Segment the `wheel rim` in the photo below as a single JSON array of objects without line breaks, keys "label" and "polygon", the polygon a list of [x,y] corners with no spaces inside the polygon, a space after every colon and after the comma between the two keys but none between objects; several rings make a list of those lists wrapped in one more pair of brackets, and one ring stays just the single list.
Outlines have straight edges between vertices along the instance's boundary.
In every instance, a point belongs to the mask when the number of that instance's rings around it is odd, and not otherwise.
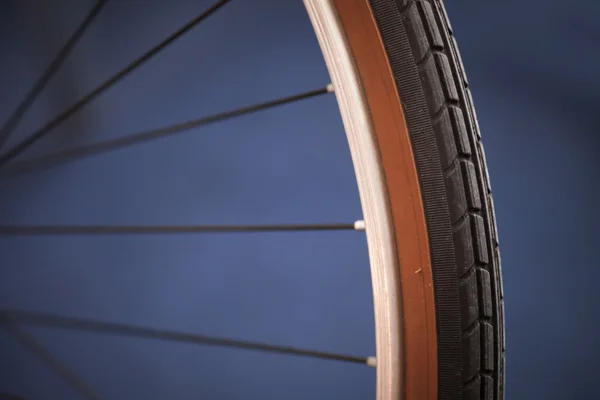
[{"label": "wheel rim", "polygon": [[366,229],[369,252],[375,309],[377,368],[377,398],[388,399],[400,398],[401,390],[402,363],[401,332],[402,317],[399,299],[394,298],[389,294],[399,293],[398,263],[393,236],[394,231],[384,177],[373,125],[358,73],[354,64],[334,3],[330,1],[314,1],[304,0],[318,38],[329,70],[345,127],[356,173]]},{"label": "wheel rim", "polygon": [[406,123],[385,50],[368,1],[364,0],[338,1],[306,0],[306,4],[314,24],[334,84],[352,155],[360,191],[369,247],[376,321],[377,365],[377,399],[437,399],[437,352],[433,281],[426,225],[418,178]]}]

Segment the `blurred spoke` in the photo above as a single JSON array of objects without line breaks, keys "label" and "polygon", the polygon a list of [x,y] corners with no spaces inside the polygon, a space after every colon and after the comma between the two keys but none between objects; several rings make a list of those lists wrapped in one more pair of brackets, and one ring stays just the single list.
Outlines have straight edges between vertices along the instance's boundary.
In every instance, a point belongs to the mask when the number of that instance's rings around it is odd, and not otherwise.
[{"label": "blurred spoke", "polygon": [[57,71],[89,27],[105,4],[107,0],[98,0],[94,7],[90,11],[86,17],[71,36],[32,88],[5,123],[0,130],[0,151],[3,148],[10,135],[17,126],[21,119]]},{"label": "blurred spoke", "polygon": [[193,120],[160,128],[140,132],[123,137],[98,143],[61,151],[14,163],[1,170],[3,174],[11,175],[34,171],[42,167],[55,165],[70,160],[103,153],[135,145],[140,143],[186,131],[191,129],[232,118],[290,103],[322,95],[331,91],[331,85],[327,87],[306,92],[253,105],[200,118]]},{"label": "blurred spoke", "polygon": [[0,157],[0,168],[1,168],[36,142],[57,126],[74,114],[81,108],[116,83],[139,67],[188,31],[231,0],[220,0],[163,41],[157,45],[100,85],[92,91],[56,117],[7,152],[4,156]]},{"label": "blurred spoke", "polygon": [[362,230],[358,223],[354,222],[352,223],[322,224],[291,224],[269,225],[197,225],[175,226],[82,226],[41,225],[19,226],[0,226],[0,236],[6,236],[62,235],[82,235],[105,234],[175,234],[198,233],[218,233],[286,231],[312,231],[335,230]]},{"label": "blurred spoke", "polygon": [[98,400],[100,399],[90,387],[79,377],[72,371],[59,362],[55,357],[17,326],[12,319],[4,314],[3,318],[0,320],[6,330],[10,333],[36,356],[50,367],[59,375],[73,386],[85,399],[92,400]]},{"label": "blurred spoke", "polygon": [[250,342],[218,337],[171,331],[114,323],[103,322],[86,319],[31,312],[12,310],[1,310],[0,314],[20,324],[60,328],[64,329],[135,337],[216,346],[260,351],[342,361],[374,366],[374,358],[340,354],[295,348],[294,347],[270,345],[262,343]]}]

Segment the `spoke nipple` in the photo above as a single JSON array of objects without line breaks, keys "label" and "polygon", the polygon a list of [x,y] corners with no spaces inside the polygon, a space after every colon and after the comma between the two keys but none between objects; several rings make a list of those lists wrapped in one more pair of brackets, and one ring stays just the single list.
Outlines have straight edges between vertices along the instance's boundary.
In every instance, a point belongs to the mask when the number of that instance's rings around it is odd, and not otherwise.
[{"label": "spoke nipple", "polygon": [[330,92],[334,92],[334,88],[332,83],[330,83],[326,86],[327,92],[332,93]]},{"label": "spoke nipple", "polygon": [[367,366],[373,367],[375,368],[377,364],[376,361],[376,357],[372,356],[368,357],[367,356],[366,362]]},{"label": "spoke nipple", "polygon": [[354,222],[354,229],[358,231],[364,231],[366,227],[365,225],[365,221],[363,220],[358,220]]}]

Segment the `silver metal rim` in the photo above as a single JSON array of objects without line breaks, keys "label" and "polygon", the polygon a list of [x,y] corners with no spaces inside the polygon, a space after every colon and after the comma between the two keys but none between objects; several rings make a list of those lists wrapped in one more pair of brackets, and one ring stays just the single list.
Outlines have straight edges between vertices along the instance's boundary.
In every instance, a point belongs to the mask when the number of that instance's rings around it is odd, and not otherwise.
[{"label": "silver metal rim", "polygon": [[372,281],[375,320],[377,381],[376,396],[378,400],[395,400],[402,397],[403,390],[402,315],[401,292],[396,246],[393,235],[393,225],[382,165],[377,149],[373,125],[359,76],[348,46],[342,25],[337,15],[335,6],[331,0],[303,0],[312,23],[328,68],[345,129],[351,153],[359,190],[367,239]]}]

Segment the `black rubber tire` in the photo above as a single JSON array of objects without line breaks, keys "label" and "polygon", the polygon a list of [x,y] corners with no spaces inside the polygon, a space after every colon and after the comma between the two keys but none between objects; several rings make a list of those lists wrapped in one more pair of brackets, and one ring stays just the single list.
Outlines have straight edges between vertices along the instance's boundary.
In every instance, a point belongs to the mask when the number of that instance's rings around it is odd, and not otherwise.
[{"label": "black rubber tire", "polygon": [[418,171],[429,235],[435,298],[438,345],[438,399],[499,400],[504,399],[504,312],[497,230],[486,161],[468,82],[442,0],[369,0],[393,71],[408,127]]}]

